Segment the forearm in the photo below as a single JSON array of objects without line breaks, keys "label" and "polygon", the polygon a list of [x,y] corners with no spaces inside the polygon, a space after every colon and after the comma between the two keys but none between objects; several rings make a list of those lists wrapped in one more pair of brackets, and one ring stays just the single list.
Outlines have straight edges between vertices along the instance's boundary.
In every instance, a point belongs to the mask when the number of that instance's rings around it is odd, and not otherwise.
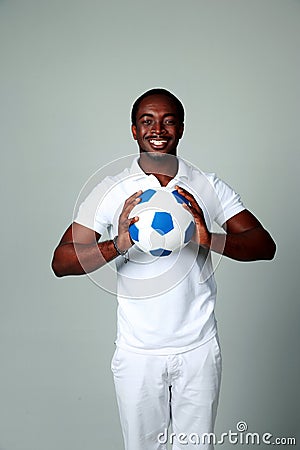
[{"label": "forearm", "polygon": [[239,233],[233,233],[223,234],[211,233],[209,241],[205,243],[204,247],[208,247],[213,251],[224,255],[235,260],[242,261],[268,260],[274,257],[276,246],[273,240],[267,231],[263,227],[258,227]]},{"label": "forearm", "polygon": [[56,276],[61,277],[69,275],[80,275],[92,272],[96,270],[115,258],[118,254],[114,246],[113,242],[111,240],[93,244],[64,243],[58,246],[54,253],[52,264],[53,270]]}]

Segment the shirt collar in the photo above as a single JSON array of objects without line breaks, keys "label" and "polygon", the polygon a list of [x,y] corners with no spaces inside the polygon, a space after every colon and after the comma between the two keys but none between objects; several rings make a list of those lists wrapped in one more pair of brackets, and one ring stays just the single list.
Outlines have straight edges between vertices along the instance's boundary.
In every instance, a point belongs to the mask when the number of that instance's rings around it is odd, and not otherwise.
[{"label": "shirt collar", "polygon": [[[177,156],[178,162],[178,171],[176,175],[175,174],[174,179],[178,180],[183,179],[189,179],[190,173],[191,168],[189,166],[182,158],[178,157]],[[133,161],[131,166],[129,170],[130,174],[137,180],[151,176],[152,175],[147,175],[141,168],[138,163],[138,161],[139,157],[137,156]]]}]

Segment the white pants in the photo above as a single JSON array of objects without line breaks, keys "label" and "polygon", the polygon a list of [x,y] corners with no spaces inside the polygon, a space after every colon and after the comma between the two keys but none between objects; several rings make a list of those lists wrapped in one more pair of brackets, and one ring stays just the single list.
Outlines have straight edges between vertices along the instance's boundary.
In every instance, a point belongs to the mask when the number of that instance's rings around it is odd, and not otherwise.
[{"label": "white pants", "polygon": [[[113,357],[111,366],[113,374],[125,446],[125,450],[167,450],[166,440],[172,444],[172,450],[178,450],[213,449],[213,445],[203,442],[202,437],[203,433],[213,433],[218,401],[221,375],[221,357],[218,338],[214,337],[209,341],[193,350],[174,355],[162,356],[138,354],[117,347]],[[172,423],[173,434],[166,431]]]}]

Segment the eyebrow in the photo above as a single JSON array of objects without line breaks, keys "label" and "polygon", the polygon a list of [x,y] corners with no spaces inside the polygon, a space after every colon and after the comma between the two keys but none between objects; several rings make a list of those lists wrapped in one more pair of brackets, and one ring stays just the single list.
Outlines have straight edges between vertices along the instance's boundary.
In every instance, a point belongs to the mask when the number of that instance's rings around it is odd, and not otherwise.
[{"label": "eyebrow", "polygon": [[[144,113],[146,114],[142,114],[138,119],[139,120],[142,118],[146,116],[150,117],[154,117],[154,115],[150,113]],[[167,113],[163,115],[163,118],[171,116],[174,117],[176,117],[176,114],[172,113]]]}]

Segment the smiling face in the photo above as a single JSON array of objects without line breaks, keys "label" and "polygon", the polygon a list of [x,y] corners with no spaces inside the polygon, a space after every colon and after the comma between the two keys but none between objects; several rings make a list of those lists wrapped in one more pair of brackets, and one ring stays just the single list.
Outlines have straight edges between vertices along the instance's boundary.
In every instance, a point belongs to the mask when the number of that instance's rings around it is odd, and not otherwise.
[{"label": "smiling face", "polygon": [[177,147],[178,143],[182,136],[184,127],[182,121],[180,121],[178,111],[175,102],[170,98],[164,95],[150,95],[142,100],[137,110],[136,119],[136,125],[132,125],[132,130],[133,138],[137,141],[141,153],[146,153],[154,159],[158,159],[167,154],[176,155]]}]

